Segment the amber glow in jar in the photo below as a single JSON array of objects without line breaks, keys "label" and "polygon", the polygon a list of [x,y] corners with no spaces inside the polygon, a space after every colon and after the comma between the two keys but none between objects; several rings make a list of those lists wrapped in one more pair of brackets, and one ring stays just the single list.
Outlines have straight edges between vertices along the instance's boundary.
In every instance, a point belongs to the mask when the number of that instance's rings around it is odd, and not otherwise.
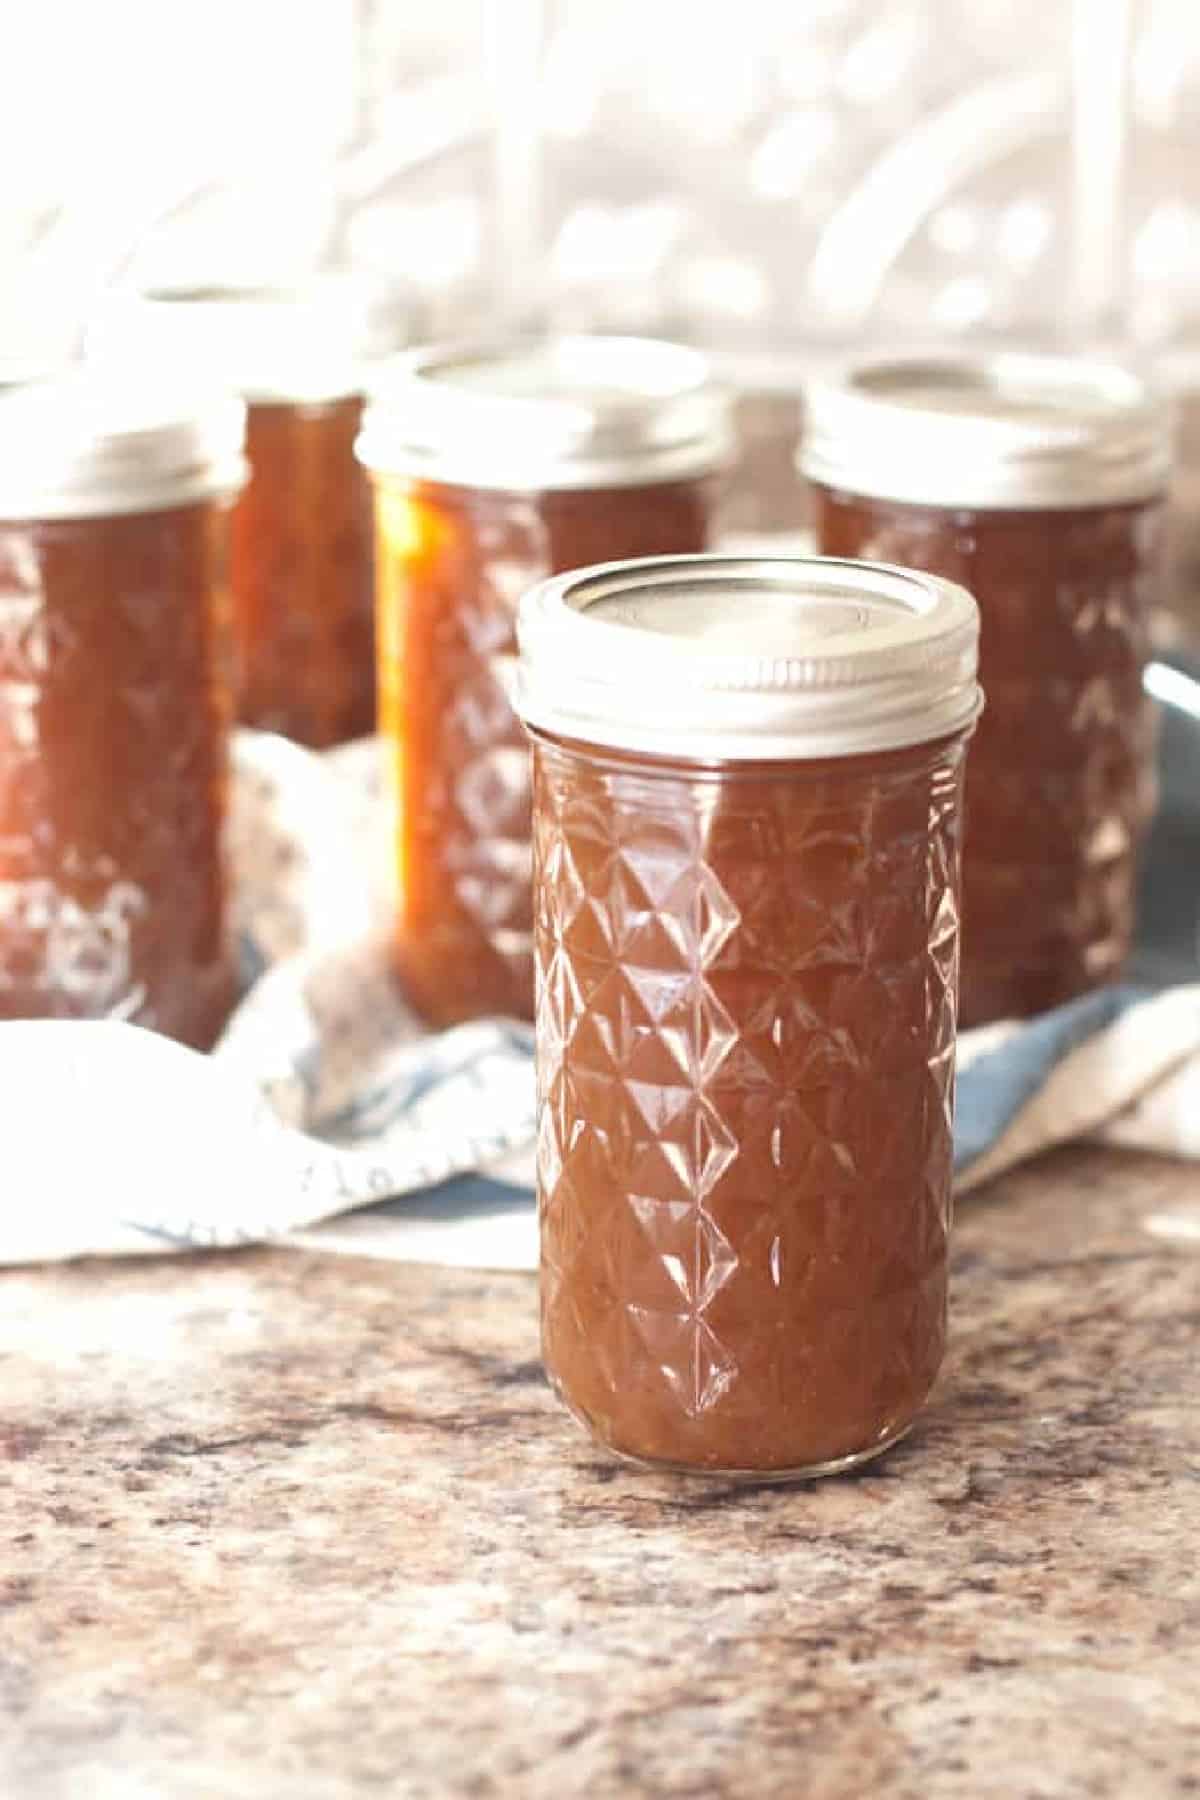
[{"label": "amber glow in jar", "polygon": [[978,708],[975,605],[961,589],[932,578],[822,559],[663,559],[578,573],[536,589],[522,606],[519,706],[532,734],[542,1343],[547,1372],[568,1407],[607,1448],[647,1463],[763,1476],[822,1473],[877,1455],[906,1431],[938,1372],[945,1334],[958,939],[960,803],[965,749]]},{"label": "amber glow in jar", "polygon": [[227,672],[221,645],[229,502],[242,478],[243,408],[234,399],[179,400],[68,376],[0,399],[0,1018],[119,1018],[152,1027],[197,1046],[211,1045],[233,1001],[235,970],[228,933],[222,839],[226,800]]},{"label": "amber glow in jar", "polygon": [[91,352],[174,362],[246,398],[249,478],[234,511],[231,549],[232,625],[237,715],[241,723],[281,733],[312,747],[327,747],[371,732],[376,722],[371,508],[369,486],[354,454],[366,383],[375,364],[397,344],[399,327],[386,295],[351,277],[328,275],[292,289],[222,288],[160,289],[110,302],[91,333]]},{"label": "amber glow in jar", "polygon": [[380,728],[387,742],[394,803],[397,873],[396,968],[409,995],[426,1018],[441,1024],[495,1012],[531,1017],[533,996],[529,863],[529,752],[508,698],[517,598],[540,576],[601,559],[702,550],[707,542],[715,473],[730,446],[727,410],[698,352],[634,338],[568,338],[424,351],[404,361],[373,399],[359,449],[375,480]]},{"label": "amber glow in jar", "polygon": [[801,466],[814,487],[817,547],[826,553],[884,560],[938,573],[965,584],[977,598],[982,618],[982,675],[989,702],[972,754],[964,876],[963,1024],[1038,1012],[1119,975],[1131,944],[1138,849],[1153,806],[1153,741],[1142,677],[1158,574],[1170,437],[1164,411],[1135,376],[1115,366],[1005,354],[980,360],[867,363],[810,394]]}]

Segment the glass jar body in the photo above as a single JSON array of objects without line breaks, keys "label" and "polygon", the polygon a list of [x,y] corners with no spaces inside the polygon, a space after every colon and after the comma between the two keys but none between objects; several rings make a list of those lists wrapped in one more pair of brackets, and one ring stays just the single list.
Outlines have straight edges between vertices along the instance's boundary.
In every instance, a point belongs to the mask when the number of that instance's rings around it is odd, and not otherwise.
[{"label": "glass jar body", "polygon": [[226,879],[222,853],[229,703],[223,640],[228,523],[225,504],[212,500],[136,515],[0,523],[0,1018],[124,1018],[204,1048],[213,1042],[235,998],[235,969],[226,924]]},{"label": "glass jar body", "polygon": [[533,785],[542,1341],[548,1374],[567,1406],[607,1448],[648,1463],[762,1476],[817,1473],[878,1455],[910,1425],[937,1374],[945,1339],[958,935],[961,792],[966,736],[912,749],[819,762],[702,766],[617,754],[534,734]]},{"label": "glass jar body", "polygon": [[648,486],[513,494],[377,476],[376,480],[379,719],[389,758],[396,848],[395,967],[409,995],[425,1018],[440,1025],[495,1013],[532,1018],[533,984],[530,885],[530,795],[527,739],[510,706],[509,676],[515,662],[515,610],[524,590],[549,573],[596,562],[704,549],[713,494],[710,478],[696,478]]},{"label": "glass jar body", "polygon": [[961,1024],[1038,1013],[1119,976],[1132,942],[1138,851],[1154,806],[1154,720],[1141,684],[1160,563],[1161,505],[1156,501],[1075,509],[977,511],[902,504],[816,487],[817,548],[827,554],[893,562],[957,580],[976,596],[982,619],[980,677],[987,701],[972,752],[967,794]]},{"label": "glass jar body", "polygon": [[281,733],[314,748],[328,747],[372,732],[375,719],[375,688],[371,505],[369,483],[353,452],[362,412],[362,399],[353,396],[318,402],[252,402],[248,405],[246,447],[250,475],[234,511],[231,558],[237,713],[242,723]]}]

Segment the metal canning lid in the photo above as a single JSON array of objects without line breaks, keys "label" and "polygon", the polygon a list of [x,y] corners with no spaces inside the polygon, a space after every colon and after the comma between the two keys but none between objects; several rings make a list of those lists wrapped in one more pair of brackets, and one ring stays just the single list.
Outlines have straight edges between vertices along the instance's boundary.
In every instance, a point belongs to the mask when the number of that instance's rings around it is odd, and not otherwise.
[{"label": "metal canning lid", "polygon": [[1171,460],[1171,420],[1166,403],[1138,375],[1116,363],[1006,352],[982,357],[902,358],[858,363],[833,380],[816,381],[805,395],[805,429],[797,462],[808,480],[851,494],[938,507],[1039,510],[1113,504],[1148,498],[1165,490]]},{"label": "metal canning lid", "polygon": [[429,348],[396,359],[373,390],[357,449],[360,458],[374,473],[507,491],[538,491],[651,483],[705,474],[725,462],[733,449],[729,402],[715,382],[708,358],[692,348],[655,340],[613,336],[566,336],[543,339],[517,339]]},{"label": "metal canning lid", "polygon": [[101,304],[87,334],[87,355],[94,360],[154,361],[168,367],[185,368],[253,402],[315,405],[364,394],[375,368],[404,341],[407,318],[396,291],[362,276],[330,272],[289,287],[236,286],[164,287],[110,294]]},{"label": "metal canning lid", "polygon": [[0,395],[0,520],[36,520],[98,516],[160,510],[238,490],[245,477],[243,447],[245,407],[235,396],[112,382],[85,370]]},{"label": "metal canning lid", "polygon": [[524,597],[518,615],[517,713],[533,728],[596,745],[700,761],[750,761],[835,757],[895,749],[948,736],[971,727],[982,704],[976,680],[979,617],[975,602],[963,588],[939,578],[885,565],[815,557],[731,557],[700,555],[615,563],[577,571],[540,584]]}]

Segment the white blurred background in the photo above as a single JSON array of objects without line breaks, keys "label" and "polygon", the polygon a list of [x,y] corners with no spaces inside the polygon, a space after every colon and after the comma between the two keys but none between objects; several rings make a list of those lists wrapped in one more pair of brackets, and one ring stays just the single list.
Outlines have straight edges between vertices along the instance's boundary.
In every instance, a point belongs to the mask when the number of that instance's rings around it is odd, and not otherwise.
[{"label": "white blurred background", "polygon": [[669,330],[769,364],[861,339],[1013,335],[1061,340],[1116,336],[1155,354],[1200,342],[1200,7],[1188,0],[642,0],[228,0],[6,0],[0,141],[0,357],[19,354],[21,335],[70,335],[100,289],[117,274],[149,279],[278,279],[327,261],[351,261],[389,273],[411,294],[414,336],[441,334],[501,319]]}]

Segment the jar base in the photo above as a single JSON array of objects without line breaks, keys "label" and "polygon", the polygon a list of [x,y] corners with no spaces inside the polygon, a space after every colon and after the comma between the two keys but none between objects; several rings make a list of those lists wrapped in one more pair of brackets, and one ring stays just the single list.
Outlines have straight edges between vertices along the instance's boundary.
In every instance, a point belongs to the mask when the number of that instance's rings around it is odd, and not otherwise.
[{"label": "jar base", "polygon": [[914,1421],[910,1420],[896,1430],[872,1445],[836,1458],[783,1468],[750,1469],[716,1464],[693,1464],[642,1456],[622,1450],[597,1438],[585,1421],[568,1408],[573,1420],[605,1454],[628,1467],[655,1474],[688,1476],[751,1486],[781,1485],[804,1482],[849,1473],[880,1458],[901,1442],[911,1431]]}]

